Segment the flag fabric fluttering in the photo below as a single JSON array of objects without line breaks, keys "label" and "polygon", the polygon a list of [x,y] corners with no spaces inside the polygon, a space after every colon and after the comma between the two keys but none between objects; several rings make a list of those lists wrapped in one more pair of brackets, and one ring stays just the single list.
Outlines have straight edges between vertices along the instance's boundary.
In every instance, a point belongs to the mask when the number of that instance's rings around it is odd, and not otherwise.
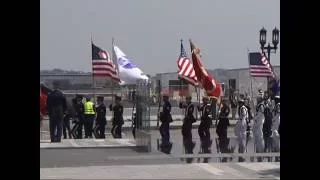
[{"label": "flag fabric fluttering", "polygon": [[274,77],[274,74],[272,70],[271,66],[266,57],[263,53],[255,52],[251,53],[249,53],[249,61],[250,75],[253,77]]},{"label": "flag fabric fluttering", "polygon": [[265,53],[261,53],[261,60],[262,62],[267,68],[271,73],[271,75],[274,79],[275,77],[275,73],[274,75],[273,69],[270,63],[269,62],[269,61],[266,56]]},{"label": "flag fabric fluttering", "polygon": [[178,69],[178,78],[181,78],[185,80],[189,83],[195,86],[198,86],[197,79],[193,65],[189,58],[188,58],[185,50],[183,46],[182,39],[181,41],[181,48],[180,55],[177,61]]},{"label": "flag fabric fluttering", "polygon": [[208,73],[206,69],[203,66],[200,60],[200,49],[196,47],[194,43],[190,40],[189,39],[191,48],[193,65],[197,79],[198,79],[198,82],[205,90],[208,97],[219,99],[221,94],[222,89],[221,85],[218,81],[214,79],[212,75]]},{"label": "flag fabric fluttering", "polygon": [[116,67],[112,61],[108,52],[98,47],[92,43],[92,66],[93,76],[96,77],[109,77],[114,80],[118,82],[120,81]]},{"label": "flag fabric fluttering", "polygon": [[280,90],[280,80],[278,78],[274,78],[273,80],[272,78],[272,87],[271,85],[272,89],[270,90],[272,90],[272,94],[275,96],[279,94]]},{"label": "flag fabric fluttering", "polygon": [[280,79],[277,75],[268,59],[267,58],[265,54],[266,53],[261,53],[261,58],[262,56],[261,60],[264,65],[271,71],[271,78],[272,76],[271,82],[272,92],[274,96],[279,94],[280,88]]},{"label": "flag fabric fluttering", "polygon": [[133,61],[127,57],[121,50],[119,47],[115,46],[113,46],[113,48],[117,61],[119,71],[119,75],[122,82],[122,84],[136,84],[137,82],[137,80],[142,79],[147,80],[149,79],[147,75],[143,73],[143,72],[138,66],[131,62]]}]

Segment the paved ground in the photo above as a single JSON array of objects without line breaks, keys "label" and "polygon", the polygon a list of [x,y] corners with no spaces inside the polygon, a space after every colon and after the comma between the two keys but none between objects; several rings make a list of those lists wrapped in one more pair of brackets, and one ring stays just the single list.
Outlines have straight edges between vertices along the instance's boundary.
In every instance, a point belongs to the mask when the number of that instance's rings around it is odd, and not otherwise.
[{"label": "paved ground", "polygon": [[107,138],[109,139],[65,139],[63,140],[59,143],[51,143],[50,140],[40,140],[40,148],[48,148],[46,149],[55,148],[102,148],[113,147],[111,148],[120,147],[132,147],[136,146],[134,139],[113,139]]},{"label": "paved ground", "polygon": [[[195,156],[190,164],[186,162],[186,156],[182,142],[181,129],[170,129],[171,136],[170,140],[173,144],[169,154],[162,153],[159,149],[159,144],[160,136],[158,130],[151,130],[152,148],[151,152],[143,152],[138,148],[134,146],[134,141],[130,130],[123,131],[123,139],[113,139],[108,129],[106,133],[107,139],[105,140],[92,139],[74,140],[63,140],[63,143],[48,143],[49,132],[43,130],[40,136],[45,137],[40,143],[40,178],[43,179],[280,179],[280,164],[273,162],[266,162],[267,158],[262,162],[251,162],[254,149],[252,139],[248,143],[248,148],[246,162],[242,163],[238,163],[238,158],[233,157],[228,159],[227,163],[220,163],[222,154],[218,153],[218,147],[215,141],[216,137],[215,128],[210,129],[211,135],[213,142],[211,148],[212,152],[209,156],[208,163],[204,163],[203,155],[207,156],[209,155],[200,153],[200,142],[196,127],[192,132],[194,141],[196,145],[191,156]],[[234,136],[234,127],[228,128],[228,137],[230,137],[229,147],[237,148],[237,142]],[[229,156],[230,154],[223,154]]]},{"label": "paved ground", "polygon": [[[183,121],[176,119],[171,123],[170,124],[170,129],[181,129],[183,122]],[[40,130],[43,131],[49,131],[49,122],[50,121],[47,120],[43,121],[43,125]],[[126,120],[125,122],[124,120],[124,125],[121,127],[124,129],[131,129],[132,124],[131,120]],[[150,122],[150,129],[155,130],[157,129],[157,121],[155,120],[151,121]],[[112,122],[108,120],[107,122],[107,126],[106,127],[107,131],[110,131]],[[199,119],[197,122],[193,123],[193,128],[197,128],[200,124],[200,123]],[[235,126],[236,122],[236,120],[230,120],[230,126],[233,127]],[[71,127],[73,126],[70,122]],[[160,122],[159,124],[161,124]]]},{"label": "paved ground", "polygon": [[[63,140],[61,144],[59,143],[48,143],[49,136],[49,132],[45,131],[41,133],[42,140],[40,144],[40,148],[50,148],[54,147],[61,148],[68,148],[72,147],[75,148],[88,147],[86,148],[93,147],[127,147],[135,145],[135,141],[132,135],[131,131],[123,131],[122,136],[123,134],[123,139],[113,139],[110,133],[107,130],[106,135],[107,139],[105,140],[94,139],[80,140]],[[177,156],[178,155],[184,154],[184,148],[182,139],[181,130],[179,129],[170,130],[170,141],[173,145],[171,151],[170,149],[170,154]],[[151,142],[152,152],[160,152],[159,147],[161,137],[158,130],[151,130]],[[234,128],[229,128],[228,131],[229,142],[228,147],[233,150],[234,153],[236,153],[238,148],[238,142],[234,134]],[[217,136],[215,132],[215,127],[210,129],[211,134],[212,144],[210,148],[213,154],[219,152],[219,147],[216,140]],[[201,148],[200,147],[201,143],[196,127],[192,131],[193,137],[193,141],[195,145],[193,153],[199,153]],[[254,146],[253,139],[249,139],[247,145],[247,153],[250,154],[254,153]]]},{"label": "paved ground", "polygon": [[280,163],[195,163],[193,164],[171,164],[131,165],[122,165],[100,166],[71,167],[53,168],[40,168],[40,179],[280,179]]}]

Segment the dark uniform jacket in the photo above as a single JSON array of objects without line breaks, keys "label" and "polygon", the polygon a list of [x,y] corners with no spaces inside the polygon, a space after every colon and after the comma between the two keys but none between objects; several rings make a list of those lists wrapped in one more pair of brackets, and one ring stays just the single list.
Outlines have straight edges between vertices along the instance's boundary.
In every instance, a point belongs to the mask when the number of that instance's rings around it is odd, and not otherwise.
[{"label": "dark uniform jacket", "polygon": [[224,126],[228,126],[230,125],[228,117],[230,112],[230,110],[229,106],[225,105],[224,104],[220,111],[219,118],[219,124]]},{"label": "dark uniform jacket", "polygon": [[97,116],[96,119],[97,123],[102,124],[106,124],[107,120],[106,122],[106,108],[105,104],[100,104],[96,109]]},{"label": "dark uniform jacket", "polygon": [[112,105],[109,106],[110,110],[113,111],[113,124],[122,125],[124,124],[123,115],[123,106],[120,104],[116,104],[116,105],[112,107]]},{"label": "dark uniform jacket", "polygon": [[60,116],[63,115],[67,108],[66,99],[62,92],[58,90],[55,90],[48,94],[47,103],[47,108],[49,116],[56,115]]},{"label": "dark uniform jacket", "polygon": [[198,108],[200,112],[201,111],[202,112],[201,115],[201,121],[204,122],[211,124],[212,124],[212,118],[211,120],[210,115],[212,115],[211,109],[211,105],[209,104],[205,104]]},{"label": "dark uniform jacket", "polygon": [[163,110],[160,114],[160,121],[163,123],[169,123],[173,122],[171,114],[171,105],[169,101],[165,101],[163,105]]},{"label": "dark uniform jacket", "polygon": [[185,108],[185,114],[184,123],[192,124],[192,123],[196,122],[196,120],[193,114],[194,110],[194,106],[193,103],[189,102],[188,104],[184,104],[180,103],[179,106],[181,108]]}]

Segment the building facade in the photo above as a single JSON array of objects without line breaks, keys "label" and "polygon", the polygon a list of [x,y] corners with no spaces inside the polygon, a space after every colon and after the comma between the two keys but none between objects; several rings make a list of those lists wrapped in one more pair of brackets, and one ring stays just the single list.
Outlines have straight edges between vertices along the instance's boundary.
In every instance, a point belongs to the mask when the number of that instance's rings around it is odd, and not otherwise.
[{"label": "building facade", "polygon": [[[256,97],[259,89],[266,90],[267,88],[267,78],[255,77],[250,76],[249,68],[240,68],[238,69],[224,69],[206,70],[211,74],[222,84],[223,90],[223,95],[227,95],[229,89],[234,89],[239,94],[247,94],[252,97]],[[161,83],[161,92],[168,94],[172,97],[179,96],[179,92],[181,90],[180,94],[187,95],[195,96],[196,90],[192,85],[188,85],[183,83],[181,85],[176,72],[171,73],[161,73],[157,74],[152,78],[153,84],[153,89],[158,89],[159,83]],[[274,71],[280,79],[280,66],[274,66]],[[205,94],[202,89],[200,92],[201,96]]]},{"label": "building facade", "polygon": [[[249,68],[240,68],[238,69],[222,69],[208,70],[208,72],[214,76],[219,82],[223,84],[223,95],[228,95],[228,91],[230,88],[235,90],[240,94],[247,94],[252,97],[257,97],[258,89],[267,90],[267,78],[250,77]],[[161,94],[167,94],[172,98],[176,99],[182,96],[191,95],[195,100],[197,95],[196,90],[193,86],[179,80],[177,72],[159,73],[152,77],[151,78],[151,91],[153,95],[157,95],[161,87]],[[88,90],[92,89],[93,85],[93,79],[91,73],[85,73],[83,74],[40,74],[40,81],[46,83],[50,88],[54,81],[59,81],[61,85],[61,89],[68,90]],[[119,92],[119,88],[115,88],[115,86],[111,84],[110,80],[107,78],[94,78],[95,86],[98,90],[100,88],[104,92],[109,92],[115,89]],[[280,66],[273,66],[274,70],[280,79]],[[125,87],[130,90],[127,91],[133,91],[135,87]],[[200,92],[200,97],[205,94],[202,89]]]}]

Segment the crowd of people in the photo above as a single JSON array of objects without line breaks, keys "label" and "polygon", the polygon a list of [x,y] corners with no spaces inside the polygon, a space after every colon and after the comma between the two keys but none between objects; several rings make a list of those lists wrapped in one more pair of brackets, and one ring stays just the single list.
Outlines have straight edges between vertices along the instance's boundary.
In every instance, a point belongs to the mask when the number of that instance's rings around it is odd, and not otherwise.
[{"label": "crowd of people", "polygon": [[[71,102],[67,101],[65,96],[59,88],[59,83],[53,83],[53,90],[45,87],[44,85],[40,86],[40,128],[45,115],[48,115],[49,119],[50,138],[52,142],[61,142],[62,133],[65,139],[67,138],[81,139],[84,138],[93,138],[93,134],[97,138],[105,138],[105,128],[107,124],[106,117],[107,109],[104,103],[104,97],[100,96],[97,97],[97,106],[92,102],[92,98],[89,96],[76,95]],[[114,138],[122,138],[122,134],[121,130],[124,123],[123,116],[123,107],[121,103],[121,96],[115,96],[115,104],[109,104],[109,110],[113,112],[112,127],[111,133]],[[70,120],[74,125],[71,130],[70,126]],[[84,128],[84,136],[82,134]]]},{"label": "crowd of people", "polygon": [[[212,144],[212,140],[210,134],[210,127],[212,127],[214,119],[216,122],[216,131],[218,138],[219,150],[222,154],[230,152],[228,145],[229,140],[228,135],[228,127],[230,126],[229,117],[230,111],[234,120],[238,111],[238,117],[235,129],[235,135],[239,144],[238,153],[245,153],[247,145],[249,138],[254,138],[255,152],[259,153],[266,152],[280,152],[280,96],[275,96],[272,101],[268,95],[259,91],[254,116],[251,108],[250,99],[243,96],[237,99],[233,97],[227,99],[223,99],[218,104],[216,98],[203,97],[202,104],[196,106],[192,102],[191,96],[187,96],[184,102],[180,102],[179,107],[185,110],[185,114],[181,131],[183,138],[183,144],[185,148],[185,153],[192,154],[195,144],[192,140],[192,126],[197,120],[194,116],[194,110],[197,109],[200,113],[200,124],[198,128],[198,133],[201,143],[201,149],[202,153],[211,153],[210,148]],[[97,105],[94,104],[91,97],[87,96],[76,95],[71,102],[67,101],[65,96],[59,89],[59,84],[55,83],[53,90],[51,90],[42,85],[40,93],[40,127],[44,116],[48,114],[49,118],[50,134],[51,142],[61,142],[61,137],[78,139],[87,138],[105,138],[106,118],[107,109],[103,97],[97,97]],[[161,125],[159,129],[161,137],[161,151],[169,153],[172,146],[170,139],[170,123],[173,122],[171,114],[171,106],[168,95],[163,95],[162,111],[158,114]],[[111,135],[115,138],[122,138],[123,112],[123,107],[121,103],[121,97],[115,96],[115,105],[109,104],[109,110],[113,112]],[[134,115],[133,128],[133,134],[135,138],[136,123],[137,119]],[[218,105],[219,110],[217,114],[213,113],[213,105]],[[70,121],[74,124],[71,130],[70,126]],[[244,158],[240,157],[238,161],[244,161]],[[259,157],[257,161],[263,161]],[[85,132],[83,137],[83,127]]]}]

